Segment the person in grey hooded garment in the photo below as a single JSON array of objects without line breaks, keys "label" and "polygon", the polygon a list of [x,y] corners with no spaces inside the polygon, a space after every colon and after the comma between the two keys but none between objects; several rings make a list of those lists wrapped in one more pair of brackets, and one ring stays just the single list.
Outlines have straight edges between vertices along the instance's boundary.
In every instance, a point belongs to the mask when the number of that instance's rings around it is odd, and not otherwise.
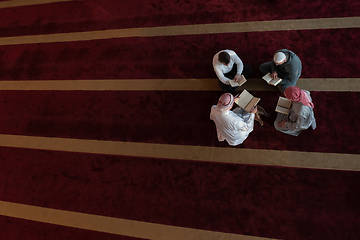
[{"label": "person in grey hooded garment", "polygon": [[277,117],[274,123],[274,127],[279,131],[293,136],[298,136],[301,132],[303,130],[307,129],[311,126],[313,130],[316,128],[316,122],[313,110],[314,109],[314,105],[310,96],[310,92],[305,90],[301,90],[300,88],[291,86],[286,89],[284,93],[286,98],[293,102],[288,115],[280,113],[278,113]]}]

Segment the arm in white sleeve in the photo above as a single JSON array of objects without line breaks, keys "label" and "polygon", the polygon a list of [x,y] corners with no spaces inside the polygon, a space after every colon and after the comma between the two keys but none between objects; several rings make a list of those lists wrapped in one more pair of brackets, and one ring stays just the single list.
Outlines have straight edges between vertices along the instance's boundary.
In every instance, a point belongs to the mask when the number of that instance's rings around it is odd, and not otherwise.
[{"label": "arm in white sleeve", "polygon": [[218,59],[218,54],[216,54],[213,59],[213,67],[216,74],[219,80],[225,84],[230,85],[230,82],[228,81],[232,80],[224,76],[224,74],[221,69],[221,64],[218,60],[217,57]]},{"label": "arm in white sleeve", "polygon": [[214,70],[219,80],[225,84],[230,85],[230,82],[228,81],[232,80],[224,76],[223,72],[217,68],[215,67],[214,66]]},{"label": "arm in white sleeve", "polygon": [[243,63],[236,53],[234,51],[230,51],[228,52],[230,56],[230,57],[237,66],[237,73],[241,75],[242,71],[243,73],[243,67],[244,69]]},{"label": "arm in white sleeve", "polygon": [[235,125],[237,129],[243,131],[247,131],[251,132],[253,130],[255,114],[254,113],[250,113],[249,115],[243,118],[244,119],[239,118],[239,120]]}]

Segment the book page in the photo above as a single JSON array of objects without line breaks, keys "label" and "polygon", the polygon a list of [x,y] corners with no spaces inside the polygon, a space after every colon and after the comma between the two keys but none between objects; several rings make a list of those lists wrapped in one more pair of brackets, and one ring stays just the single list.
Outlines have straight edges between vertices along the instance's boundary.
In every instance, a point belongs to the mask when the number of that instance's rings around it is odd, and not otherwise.
[{"label": "book page", "polygon": [[247,81],[245,77],[242,75],[240,76],[242,76],[242,80],[240,81],[239,86],[241,86]]},{"label": "book page", "polygon": [[268,84],[272,79],[270,75],[270,73],[268,73],[262,77]]},{"label": "book page", "polygon": [[279,97],[277,105],[285,108],[290,108],[291,104],[291,101],[286,98],[282,97]]},{"label": "book page", "polygon": [[241,74],[242,78],[240,82],[241,83],[238,83],[233,80],[231,80],[229,81],[231,86],[234,87],[241,86],[247,81],[245,77],[242,75]]},{"label": "book page", "polygon": [[234,87],[240,86],[238,83],[233,80],[229,80],[231,86]]},{"label": "book page", "polygon": [[260,98],[253,97],[244,110],[247,112],[250,112],[251,108],[255,105],[257,105],[257,104],[260,100]]},{"label": "book page", "polygon": [[274,78],[276,79],[273,79],[268,83],[275,86],[283,80],[279,78]]},{"label": "book page", "polygon": [[285,108],[281,106],[277,106],[275,110],[277,112],[282,113],[287,115],[288,113],[289,115],[289,109],[287,108]]},{"label": "book page", "polygon": [[241,93],[239,97],[235,102],[237,105],[243,109],[247,108],[246,107],[253,97],[245,88],[242,93]]}]

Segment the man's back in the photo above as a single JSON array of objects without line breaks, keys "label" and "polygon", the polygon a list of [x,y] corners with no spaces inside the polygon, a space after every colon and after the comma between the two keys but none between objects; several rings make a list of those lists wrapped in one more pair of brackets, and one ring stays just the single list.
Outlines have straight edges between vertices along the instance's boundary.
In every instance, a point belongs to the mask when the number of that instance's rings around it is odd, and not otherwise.
[{"label": "man's back", "polygon": [[246,113],[243,109],[237,108],[233,111],[227,110],[220,110],[215,104],[211,109],[210,118],[215,123],[217,131],[217,136],[219,141],[227,141],[229,145],[235,146],[241,144],[246,139],[249,134],[253,129],[254,121],[255,114]]}]

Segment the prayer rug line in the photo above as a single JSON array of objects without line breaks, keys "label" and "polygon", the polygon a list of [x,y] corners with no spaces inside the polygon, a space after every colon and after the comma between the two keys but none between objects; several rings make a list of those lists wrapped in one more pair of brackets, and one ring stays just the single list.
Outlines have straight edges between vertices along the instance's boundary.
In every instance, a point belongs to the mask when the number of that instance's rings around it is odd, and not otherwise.
[{"label": "prayer rug line", "polygon": [[188,35],[209,34],[230,33],[253,32],[285,31],[306,30],[327,29],[350,28],[360,28],[360,17],[344,17],[342,18],[329,18],[307,19],[286,20],[266,21],[244,22],[228,23],[206,24],[156,27],[120,29],[93,31],[40,35],[26,36],[8,37],[0,38],[0,45],[12,45],[25,44],[46,43],[95,40],[132,37],[147,37],[170,36]]},{"label": "prayer rug line", "polygon": [[202,240],[215,240],[219,239],[238,240],[264,240],[270,238],[265,238],[242,235],[204,230],[181,227],[145,222],[109,217],[69,211],[53,209],[3,201],[0,201],[0,215],[34,221],[59,225],[114,234],[141,238],[155,240],[166,240],[170,239],[175,240],[191,239]]},{"label": "prayer rug line", "polygon": [[12,0],[10,1],[6,1],[0,2],[0,9],[16,7],[24,6],[28,6],[45,4],[63,2],[67,2],[74,1],[76,0],[30,0],[32,1],[26,0]]},{"label": "prayer rug line", "polygon": [[[103,91],[152,91],[156,90],[183,91],[215,91],[220,90],[217,79],[99,79],[97,80],[36,80],[14,81],[0,81],[0,90],[66,90]],[[345,91],[360,91],[360,78],[299,78],[297,85],[298,87],[312,91],[334,91],[338,92]],[[238,92],[245,88],[252,91],[276,91],[278,89],[267,84],[261,79],[248,79],[249,81],[243,86],[238,88]]]},{"label": "prayer rug line", "polygon": [[29,136],[0,134],[0,146],[9,147],[35,149],[59,151],[114,155],[118,155],[142,157],[148,157],[168,159],[228,163],[275,166],[322,169],[360,171],[360,155],[354,154],[325,153],[317,152],[282,151],[272,150],[212,147],[183,145],[158,144],[129,142],[111,141],[93,140]]}]

